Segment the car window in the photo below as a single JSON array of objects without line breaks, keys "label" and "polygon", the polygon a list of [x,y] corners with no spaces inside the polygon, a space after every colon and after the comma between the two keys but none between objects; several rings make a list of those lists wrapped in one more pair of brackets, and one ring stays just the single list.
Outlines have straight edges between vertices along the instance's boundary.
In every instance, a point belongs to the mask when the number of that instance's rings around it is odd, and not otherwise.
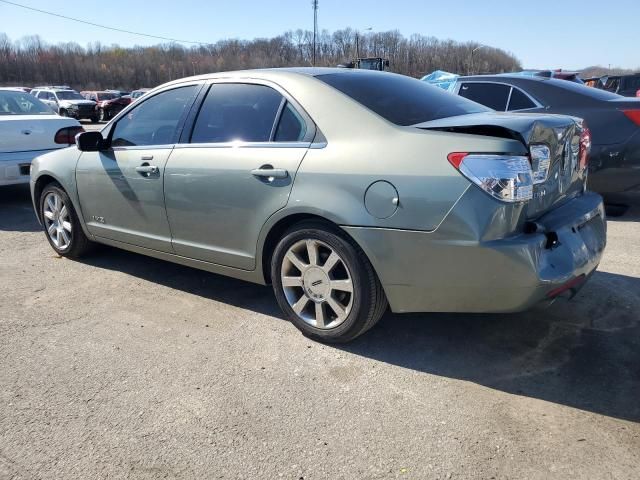
[{"label": "car window", "polygon": [[316,78],[345,94],[365,107],[396,125],[407,126],[441,118],[472,113],[484,112],[488,109],[422,81],[409,77],[395,74],[360,70],[352,70],[339,73],[317,75]]},{"label": "car window", "polygon": [[270,141],[274,124],[283,99],[282,95],[272,88],[263,85],[247,84],[216,84],[211,87],[196,120],[191,139],[191,143],[212,143],[237,141],[254,142],[265,142]]},{"label": "car window", "polygon": [[507,102],[511,87],[506,85],[489,83],[463,83],[459,91],[459,95],[463,97],[481,104],[498,111],[505,111],[507,107]]},{"label": "car window", "polygon": [[282,112],[274,139],[276,142],[281,141],[285,142],[290,141],[300,141],[304,138],[306,131],[306,124],[303,119],[288,101]]},{"label": "car window", "polygon": [[44,104],[39,100],[31,95],[23,92],[11,91],[4,91],[0,90],[0,116],[5,115],[42,115],[40,114],[50,115],[53,113],[49,107]]},{"label": "car window", "polygon": [[508,108],[509,111],[513,111],[534,108],[536,107],[536,104],[520,90],[514,87],[512,90]]},{"label": "car window", "polygon": [[112,135],[112,146],[129,146],[162,145],[175,143],[178,132],[178,128],[192,103],[200,87],[199,85],[192,85],[165,91],[143,101],[121,118],[115,126]]}]

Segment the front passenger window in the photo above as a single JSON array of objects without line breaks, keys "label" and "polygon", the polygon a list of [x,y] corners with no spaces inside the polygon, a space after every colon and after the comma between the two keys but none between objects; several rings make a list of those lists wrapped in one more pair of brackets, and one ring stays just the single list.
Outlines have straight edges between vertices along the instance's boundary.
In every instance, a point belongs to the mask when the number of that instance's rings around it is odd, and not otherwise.
[{"label": "front passenger window", "polygon": [[199,85],[192,85],[177,88],[160,93],[141,103],[118,121],[114,128],[111,143],[113,147],[126,146],[166,145],[176,143],[179,132],[178,128],[186,115],[200,87]]}]

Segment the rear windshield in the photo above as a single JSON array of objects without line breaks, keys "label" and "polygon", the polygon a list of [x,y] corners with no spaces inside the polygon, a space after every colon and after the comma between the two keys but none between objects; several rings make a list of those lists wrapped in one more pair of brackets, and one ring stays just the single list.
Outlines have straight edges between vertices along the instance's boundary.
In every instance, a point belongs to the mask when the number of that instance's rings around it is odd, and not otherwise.
[{"label": "rear windshield", "polygon": [[0,90],[0,115],[49,115],[53,114],[52,110],[38,99],[31,95],[24,92],[10,91],[4,91]]},{"label": "rear windshield", "polygon": [[580,84],[574,82],[563,80],[549,80],[556,86],[573,92],[577,94],[583,95],[597,100],[601,100],[605,101],[618,99],[621,97],[614,93]]},{"label": "rear windshield", "polygon": [[403,126],[407,126],[442,118],[473,113],[492,111],[481,105],[413,78],[396,74],[349,71],[345,72],[319,75],[316,78],[335,88],[392,123]]}]

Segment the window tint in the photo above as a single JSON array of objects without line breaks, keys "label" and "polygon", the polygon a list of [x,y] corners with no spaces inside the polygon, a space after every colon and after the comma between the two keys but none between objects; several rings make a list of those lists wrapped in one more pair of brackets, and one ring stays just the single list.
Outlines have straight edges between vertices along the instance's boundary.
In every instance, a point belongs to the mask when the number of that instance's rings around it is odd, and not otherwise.
[{"label": "window tint", "polygon": [[481,106],[414,78],[396,74],[357,70],[331,74],[319,75],[315,77],[335,88],[389,121],[398,125],[408,126],[436,119],[465,114],[482,112],[487,110]]},{"label": "window tint", "polygon": [[513,88],[510,99],[508,109],[509,111],[520,110],[526,109],[535,108],[536,106],[523,92],[516,88]]},{"label": "window tint", "polygon": [[173,144],[177,139],[177,128],[192,102],[200,86],[194,85],[173,89],[156,95],[141,103],[118,121],[113,131],[112,146],[136,146]]},{"label": "window tint", "polygon": [[300,141],[303,139],[306,132],[306,125],[304,121],[291,105],[287,102],[286,106],[282,112],[275,136],[274,141]]},{"label": "window tint", "polygon": [[459,95],[465,98],[469,99],[498,111],[505,111],[507,107],[507,102],[511,86],[499,84],[483,83],[464,83],[460,89]]},{"label": "window tint", "polygon": [[216,84],[211,87],[198,115],[191,138],[191,143],[212,143],[238,141],[253,142],[265,142],[270,141],[274,123],[283,98],[281,94],[268,86],[249,84]]}]

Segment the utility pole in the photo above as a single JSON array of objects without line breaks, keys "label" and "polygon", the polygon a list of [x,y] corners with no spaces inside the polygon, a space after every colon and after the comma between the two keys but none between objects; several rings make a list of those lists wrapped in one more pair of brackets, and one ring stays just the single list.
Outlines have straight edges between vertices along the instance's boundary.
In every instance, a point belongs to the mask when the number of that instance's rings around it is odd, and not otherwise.
[{"label": "utility pole", "polygon": [[316,42],[318,26],[317,16],[318,6],[319,0],[312,0],[312,5],[314,13],[314,23],[313,38],[313,42],[312,65],[315,66],[316,62]]},{"label": "utility pole", "polygon": [[474,47],[471,51],[470,72],[467,74],[472,75],[474,74],[474,59],[473,61],[474,54],[476,51],[482,48],[486,47],[486,45],[480,45],[475,48]]}]

